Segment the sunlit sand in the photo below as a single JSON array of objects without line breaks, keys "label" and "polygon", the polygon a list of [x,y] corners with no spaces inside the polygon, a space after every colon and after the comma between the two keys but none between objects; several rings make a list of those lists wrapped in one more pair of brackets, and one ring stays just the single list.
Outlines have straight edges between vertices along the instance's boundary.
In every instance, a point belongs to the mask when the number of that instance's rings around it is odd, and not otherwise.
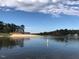
[{"label": "sunlit sand", "polygon": [[26,38],[31,37],[37,37],[39,35],[35,35],[27,34],[13,34],[9,36],[13,38],[15,37],[22,38],[22,37]]}]

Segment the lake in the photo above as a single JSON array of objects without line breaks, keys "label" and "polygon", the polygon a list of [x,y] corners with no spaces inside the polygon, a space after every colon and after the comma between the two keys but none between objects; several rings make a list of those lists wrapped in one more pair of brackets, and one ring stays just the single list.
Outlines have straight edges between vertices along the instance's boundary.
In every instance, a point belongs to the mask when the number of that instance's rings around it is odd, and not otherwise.
[{"label": "lake", "polygon": [[0,38],[0,59],[79,59],[79,39],[78,38],[74,38],[62,37],[46,36],[40,36],[42,37],[30,38]]}]

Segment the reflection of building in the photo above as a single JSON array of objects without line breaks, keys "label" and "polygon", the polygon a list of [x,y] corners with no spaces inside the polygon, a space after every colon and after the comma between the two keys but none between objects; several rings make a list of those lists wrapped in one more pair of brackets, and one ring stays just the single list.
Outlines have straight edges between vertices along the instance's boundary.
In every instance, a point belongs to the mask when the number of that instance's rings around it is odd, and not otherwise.
[{"label": "reflection of building", "polygon": [[47,43],[47,48],[48,46],[49,40],[47,38],[46,42],[47,41],[46,45]]},{"label": "reflection of building", "polygon": [[69,34],[67,35],[68,39],[72,38],[77,39],[79,38],[79,35],[77,34]]}]

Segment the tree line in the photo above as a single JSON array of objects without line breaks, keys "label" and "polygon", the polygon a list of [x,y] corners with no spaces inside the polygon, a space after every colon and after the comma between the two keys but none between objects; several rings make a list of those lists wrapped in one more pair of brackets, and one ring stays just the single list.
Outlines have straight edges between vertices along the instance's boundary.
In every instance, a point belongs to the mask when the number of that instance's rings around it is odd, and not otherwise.
[{"label": "tree line", "polygon": [[73,30],[63,29],[59,29],[61,30],[50,31],[52,32],[48,32],[36,33],[39,35],[48,35],[61,36],[71,34],[79,34],[79,30]]},{"label": "tree line", "polygon": [[24,30],[25,26],[23,25],[19,25],[21,26],[11,23],[12,24],[8,23],[4,23],[3,21],[0,21],[0,33],[8,33],[15,32],[24,33]]}]

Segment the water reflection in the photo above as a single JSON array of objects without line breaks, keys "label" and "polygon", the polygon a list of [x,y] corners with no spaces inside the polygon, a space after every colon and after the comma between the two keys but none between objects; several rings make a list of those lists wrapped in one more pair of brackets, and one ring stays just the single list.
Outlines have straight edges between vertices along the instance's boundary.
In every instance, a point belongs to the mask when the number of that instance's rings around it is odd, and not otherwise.
[{"label": "water reflection", "polygon": [[[60,44],[61,44],[65,47],[68,47],[70,45],[74,47],[75,47],[79,45],[79,38],[76,36],[73,37],[73,36],[68,37],[70,36],[44,36],[43,39],[46,40],[46,46],[49,47],[50,45],[50,40],[52,43],[51,47],[52,45],[53,47],[53,43]],[[77,47],[77,48],[78,48],[79,47]]]},{"label": "water reflection", "polygon": [[[79,40],[74,38],[72,39],[71,39],[66,36],[62,37],[64,36],[61,37],[49,36],[42,36],[44,37],[32,38],[0,38],[0,49],[3,49],[1,50],[0,51],[0,59],[4,57],[4,59],[79,59]],[[22,48],[17,48],[17,47],[21,47]],[[6,49],[3,48],[8,48]]]},{"label": "water reflection", "polygon": [[77,40],[78,41],[79,40],[79,36],[48,36],[50,37],[45,37],[45,39],[56,40],[56,41],[67,42],[73,40]]},{"label": "water reflection", "polygon": [[46,41],[53,40],[64,42],[68,42],[69,38],[68,40],[67,37],[60,36],[62,37],[58,36],[45,36],[42,38],[48,40]]},{"label": "water reflection", "polygon": [[[18,38],[20,39],[16,38],[0,38],[0,49],[3,48],[11,48],[9,49],[16,47],[24,47],[24,38]],[[29,40],[29,38],[26,39]]]}]

